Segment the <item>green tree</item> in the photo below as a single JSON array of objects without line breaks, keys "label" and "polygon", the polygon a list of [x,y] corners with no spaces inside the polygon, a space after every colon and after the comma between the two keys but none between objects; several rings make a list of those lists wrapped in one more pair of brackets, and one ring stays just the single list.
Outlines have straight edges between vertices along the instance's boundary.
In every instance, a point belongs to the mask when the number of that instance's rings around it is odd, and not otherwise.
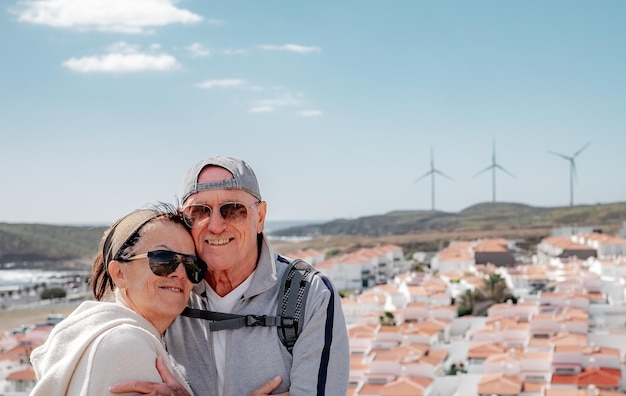
[{"label": "green tree", "polygon": [[62,288],[57,287],[53,287],[51,288],[47,288],[43,289],[40,296],[42,300],[53,299],[63,298],[66,297],[66,291]]},{"label": "green tree", "polygon": [[480,297],[480,301],[492,301],[496,303],[505,302],[504,297],[510,294],[508,291],[505,279],[498,274],[492,274],[484,280],[483,288],[477,289],[478,294]]},{"label": "green tree", "polygon": [[466,373],[467,371],[465,368],[463,363],[458,363],[460,364],[454,363],[450,366],[450,368],[446,373],[446,375],[456,375],[459,373]]},{"label": "green tree", "polygon": [[458,316],[471,315],[485,315],[488,307],[494,304],[503,303],[509,300],[513,303],[517,303],[517,299],[507,287],[505,279],[498,274],[492,274],[485,278],[482,287],[475,288],[473,291],[467,290],[456,299]]},{"label": "green tree", "polygon": [[475,292],[467,288],[464,293],[458,296],[455,300],[457,307],[457,312],[459,317],[472,314],[474,308],[475,296]]},{"label": "green tree", "polygon": [[385,310],[384,314],[379,316],[379,321],[381,326],[394,326],[396,325],[395,318],[392,312],[386,311]]}]

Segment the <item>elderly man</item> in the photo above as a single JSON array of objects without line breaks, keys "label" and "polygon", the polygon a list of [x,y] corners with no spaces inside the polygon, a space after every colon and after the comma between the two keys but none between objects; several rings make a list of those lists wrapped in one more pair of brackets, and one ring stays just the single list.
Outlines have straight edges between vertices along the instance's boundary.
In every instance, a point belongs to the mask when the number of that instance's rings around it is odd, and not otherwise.
[{"label": "elderly man", "polygon": [[[291,352],[280,341],[277,328],[260,326],[211,331],[209,320],[179,316],[166,333],[165,339],[168,350],[182,367],[195,395],[238,396],[252,394],[281,393],[293,396],[329,395],[344,396],[347,391],[349,371],[349,351],[346,325],[338,293],[326,277],[319,275],[313,277],[306,302],[302,331]],[[257,179],[251,167],[244,160],[228,157],[213,157],[196,163],[185,176],[182,203],[183,212],[195,243],[197,255],[206,262],[208,269],[205,280],[193,289],[190,304],[195,309],[243,315],[276,315],[278,305],[281,301],[280,280],[290,261],[274,252],[263,231],[268,204],[262,199]]]}]

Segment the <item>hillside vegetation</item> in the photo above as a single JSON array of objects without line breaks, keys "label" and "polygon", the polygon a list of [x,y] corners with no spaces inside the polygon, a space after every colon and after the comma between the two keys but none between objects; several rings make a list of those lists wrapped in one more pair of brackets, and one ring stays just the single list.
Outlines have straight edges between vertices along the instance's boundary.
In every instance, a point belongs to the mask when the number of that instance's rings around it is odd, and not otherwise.
[{"label": "hillside vegetation", "polygon": [[61,226],[38,224],[16,224],[0,223],[0,264],[13,262],[62,261],[68,261],[80,259],[90,259],[94,257],[97,251],[98,244],[106,227]]},{"label": "hillside vegetation", "polygon": [[382,215],[336,220],[327,223],[294,227],[274,231],[271,235],[285,237],[300,237],[310,235],[314,236],[314,240],[299,242],[289,242],[275,241],[274,246],[277,251],[287,255],[300,249],[311,248],[323,251],[333,250],[343,252],[347,252],[364,247],[370,247],[383,243],[398,244],[408,255],[416,251],[437,251],[453,240],[473,240],[489,237],[498,237],[521,240],[518,246],[532,250],[541,239],[550,235],[553,228],[572,226],[596,227],[608,234],[616,234],[626,218],[626,203],[618,203],[549,208],[537,207],[514,203],[481,203],[465,209],[457,213],[451,213],[436,211],[395,211]]},{"label": "hillside vegetation", "polygon": [[[626,217],[626,202],[618,203],[548,208],[512,203],[484,203],[475,205],[456,213],[433,211],[395,211],[382,215],[362,217],[355,219],[341,219],[319,224],[293,227],[271,232],[276,237],[315,236],[312,240],[297,242],[286,242],[275,239],[274,246],[279,253],[287,254],[302,248],[313,248],[323,251],[334,250],[347,251],[383,243],[393,243],[402,246],[406,252],[421,250],[437,250],[452,240],[471,240],[484,237],[500,237],[525,240],[529,246],[550,234],[552,228],[567,226],[595,226],[610,234],[616,234]],[[31,263],[40,261],[66,263],[74,261],[90,262],[97,252],[97,247],[105,228],[101,227],[62,226],[36,224],[14,224],[0,223],[0,264],[27,262]]]},{"label": "hillside vegetation", "polygon": [[549,208],[536,207],[512,203],[480,203],[457,213],[434,211],[394,211],[387,214],[350,219],[335,220],[327,223],[294,227],[275,231],[273,235],[282,236],[332,235],[356,235],[376,237],[426,232],[465,233],[469,232],[496,233],[502,236],[514,234],[518,231],[525,233],[529,230],[544,230],[564,226],[601,226],[616,230],[626,218],[626,203],[619,203]]}]

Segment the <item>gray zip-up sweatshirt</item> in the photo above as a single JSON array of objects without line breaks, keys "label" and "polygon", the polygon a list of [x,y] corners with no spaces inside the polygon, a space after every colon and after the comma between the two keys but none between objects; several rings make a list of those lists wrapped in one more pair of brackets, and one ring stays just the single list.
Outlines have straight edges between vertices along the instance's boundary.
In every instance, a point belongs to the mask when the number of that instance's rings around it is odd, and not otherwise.
[{"label": "gray zip-up sweatshirt", "polygon": [[[291,355],[280,341],[276,327],[245,327],[233,330],[221,330],[229,332],[226,354],[226,363],[223,396],[245,396],[278,374],[283,381],[275,393],[289,392],[290,396],[310,396],[315,395],[346,396],[349,374],[349,350],[347,330],[339,295],[329,280],[323,276],[315,276],[308,295],[303,328]],[[165,333],[165,340],[169,352],[178,363],[183,366],[187,380],[196,395],[218,396],[217,375],[208,320],[179,316]],[[259,261],[250,286],[236,306],[233,314],[276,315],[281,277],[287,267],[286,260],[273,252],[268,242],[264,236]],[[204,281],[194,288],[191,296],[190,307],[200,309],[209,309],[205,291],[210,286]]]}]

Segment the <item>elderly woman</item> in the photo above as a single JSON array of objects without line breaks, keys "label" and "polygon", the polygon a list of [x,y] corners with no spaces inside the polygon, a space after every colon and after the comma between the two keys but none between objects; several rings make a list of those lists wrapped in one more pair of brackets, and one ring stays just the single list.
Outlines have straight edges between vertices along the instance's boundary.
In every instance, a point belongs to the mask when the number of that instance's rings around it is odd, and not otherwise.
[{"label": "elderly woman", "polygon": [[172,206],[163,205],[152,210],[137,210],[120,219],[105,232],[93,267],[92,286],[97,301],[85,301],[70,315],[56,326],[45,343],[32,352],[31,359],[38,381],[31,395],[98,395],[109,394],[108,389],[112,384],[131,380],[162,381],[155,364],[158,357],[162,357],[162,362],[187,389],[191,393],[183,375],[171,360],[162,341],[163,333],[186,305],[192,286],[203,278],[206,266],[194,256],[194,243],[181,218]]}]

